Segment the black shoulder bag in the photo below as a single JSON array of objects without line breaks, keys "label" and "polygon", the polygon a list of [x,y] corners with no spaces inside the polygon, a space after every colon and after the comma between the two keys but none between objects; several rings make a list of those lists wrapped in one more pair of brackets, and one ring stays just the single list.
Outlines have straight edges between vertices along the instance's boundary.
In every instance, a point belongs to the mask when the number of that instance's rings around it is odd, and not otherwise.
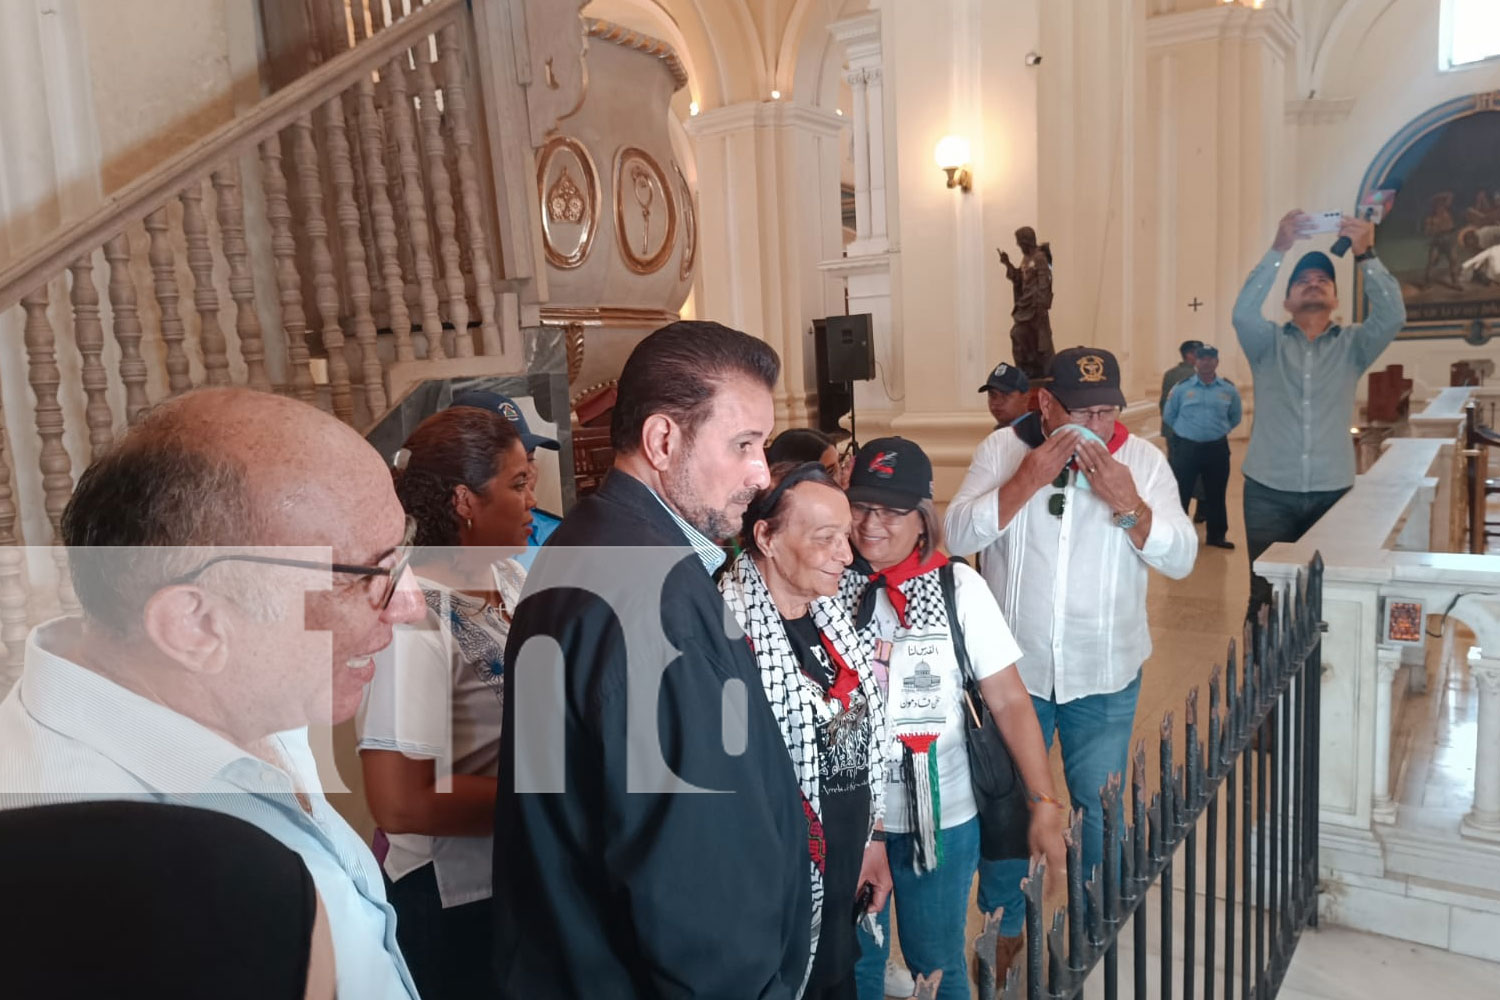
[{"label": "black shoulder bag", "polygon": [[966,740],[972,787],[979,815],[982,857],[988,860],[1026,859],[1030,856],[1029,843],[1030,808],[1028,790],[982,697],[967,649],[957,610],[954,566],[950,563],[939,568],[940,583],[949,620],[951,639],[962,675]]}]

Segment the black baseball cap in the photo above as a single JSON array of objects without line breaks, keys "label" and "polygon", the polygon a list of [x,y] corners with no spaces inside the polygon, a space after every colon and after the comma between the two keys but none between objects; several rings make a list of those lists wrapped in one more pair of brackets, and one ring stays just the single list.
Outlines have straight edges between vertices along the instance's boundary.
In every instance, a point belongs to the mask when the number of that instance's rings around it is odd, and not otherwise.
[{"label": "black baseball cap", "polygon": [[978,389],[979,393],[994,390],[1008,393],[1029,391],[1029,379],[1023,371],[1002,361],[990,373],[985,383]]},{"label": "black baseball cap", "polygon": [[1302,256],[1292,270],[1287,285],[1287,295],[1289,296],[1292,287],[1296,282],[1300,275],[1308,271],[1319,271],[1326,274],[1330,282],[1336,284],[1336,275],[1332,261],[1326,254],[1320,251],[1310,251]]},{"label": "black baseball cap", "polygon": [[560,444],[554,439],[532,433],[521,409],[510,397],[494,392],[479,390],[468,390],[455,395],[450,406],[469,406],[496,412],[505,417],[516,426],[521,438],[524,450],[529,453],[539,447],[560,451]]},{"label": "black baseball cap", "polygon": [[1196,349],[1196,355],[1200,357],[1212,357],[1217,358],[1219,355],[1219,350],[1215,347],[1211,345],[1203,344]]},{"label": "black baseball cap", "polygon": [[1049,367],[1049,374],[1053,381],[1047,388],[1069,411],[1095,406],[1117,406],[1123,409],[1127,404],[1120,387],[1121,380],[1118,361],[1110,351],[1094,347],[1075,347],[1056,353]]},{"label": "black baseball cap", "polygon": [[923,499],[932,499],[932,464],[918,444],[898,436],[872,440],[860,448],[854,459],[847,495],[851,501],[874,503],[902,510],[915,509]]}]

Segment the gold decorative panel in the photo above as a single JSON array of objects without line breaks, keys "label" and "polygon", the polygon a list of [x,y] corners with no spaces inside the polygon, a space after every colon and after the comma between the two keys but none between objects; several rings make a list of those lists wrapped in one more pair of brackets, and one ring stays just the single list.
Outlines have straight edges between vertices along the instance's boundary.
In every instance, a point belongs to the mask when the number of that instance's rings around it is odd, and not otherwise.
[{"label": "gold decorative panel", "polygon": [[677,221],[677,200],[670,189],[665,173],[649,153],[635,147],[622,147],[616,159],[614,189],[617,242],[623,259],[629,269],[638,274],[650,274],[659,270],[670,257],[676,235]]},{"label": "gold decorative panel", "polygon": [[601,207],[601,195],[598,174],[592,158],[585,146],[577,140],[566,136],[553,136],[539,151],[537,184],[541,203],[544,250],[549,263],[560,269],[577,268],[587,257],[598,229]]},{"label": "gold decorative panel", "polygon": [[695,264],[696,250],[696,215],[692,191],[680,166],[674,160],[673,168],[678,187],[678,193],[681,203],[681,212],[683,223],[683,244],[679,272],[679,280],[686,280],[690,278]]}]

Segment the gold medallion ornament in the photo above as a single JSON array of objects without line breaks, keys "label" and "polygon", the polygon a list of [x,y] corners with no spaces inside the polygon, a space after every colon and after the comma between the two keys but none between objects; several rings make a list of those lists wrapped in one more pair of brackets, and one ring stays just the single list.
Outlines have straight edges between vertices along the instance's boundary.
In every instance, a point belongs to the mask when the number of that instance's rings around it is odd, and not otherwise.
[{"label": "gold medallion ornament", "polygon": [[563,167],[558,177],[547,194],[547,205],[552,222],[564,222],[576,224],[582,220],[586,205],[583,194],[574,182],[566,167]]},{"label": "gold medallion ornament", "polygon": [[1080,378],[1082,382],[1091,383],[1106,381],[1104,361],[1096,355],[1087,355],[1077,360],[1077,364],[1080,371]]}]

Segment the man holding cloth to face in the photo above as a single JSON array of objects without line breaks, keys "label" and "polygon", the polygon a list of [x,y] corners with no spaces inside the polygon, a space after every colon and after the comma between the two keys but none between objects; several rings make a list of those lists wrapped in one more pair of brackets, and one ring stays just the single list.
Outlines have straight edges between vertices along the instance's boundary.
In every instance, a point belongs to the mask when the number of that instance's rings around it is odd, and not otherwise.
[{"label": "man holding cloth to face", "polygon": [[[1143,663],[1152,649],[1145,608],[1149,569],[1177,579],[1190,573],[1197,553],[1197,536],[1179,502],[1176,483],[1161,452],[1118,422],[1125,403],[1117,359],[1107,350],[1083,347],[1059,352],[1050,365],[1051,384],[1037,393],[1041,409],[1012,427],[995,431],[983,441],[945,516],[950,551],[958,557],[983,550],[982,571],[1024,653],[1017,664],[1049,746],[1054,734],[1060,737],[1071,806],[1084,810],[1084,870],[1103,861],[1103,832],[1098,793],[1111,774],[1125,770]],[[1003,905],[1001,933],[1015,954],[1025,911],[1019,885],[1028,868],[1025,861],[981,862],[980,905],[987,913]]]}]

